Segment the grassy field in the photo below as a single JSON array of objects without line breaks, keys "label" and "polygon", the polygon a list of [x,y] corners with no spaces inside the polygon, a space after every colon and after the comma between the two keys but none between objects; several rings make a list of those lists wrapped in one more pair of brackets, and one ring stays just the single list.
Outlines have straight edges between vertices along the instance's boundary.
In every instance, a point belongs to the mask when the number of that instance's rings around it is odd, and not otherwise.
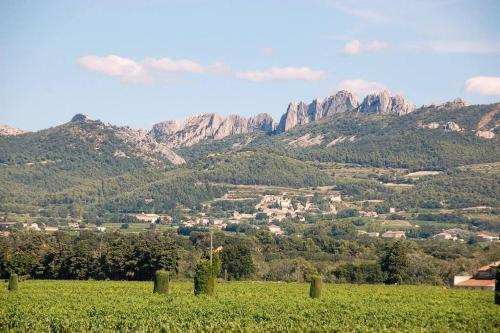
[{"label": "grassy field", "polygon": [[378,331],[399,332],[403,331],[466,332],[498,332],[500,328],[500,306],[493,304],[493,292],[457,290],[426,286],[338,285],[324,285],[322,299],[309,299],[308,284],[259,282],[235,282],[218,284],[216,298],[194,297],[190,281],[172,282],[170,296],[153,295],[151,282],[67,281],[27,281],[21,283],[19,291],[9,294],[4,285],[0,293],[0,332],[137,332],[200,332],[345,332]]}]

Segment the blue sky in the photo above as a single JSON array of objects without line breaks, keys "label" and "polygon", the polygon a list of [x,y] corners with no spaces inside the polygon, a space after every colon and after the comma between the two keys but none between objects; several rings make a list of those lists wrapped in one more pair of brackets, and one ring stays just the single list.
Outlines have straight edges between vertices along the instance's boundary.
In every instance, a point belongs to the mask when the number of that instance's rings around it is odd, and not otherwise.
[{"label": "blue sky", "polygon": [[284,112],[289,101],[322,98],[342,88],[349,88],[361,98],[367,93],[383,89],[402,94],[417,105],[436,103],[462,97],[471,104],[499,102],[500,95],[500,1],[425,0],[421,1],[349,1],[345,0],[273,1],[205,1],[201,0],[151,1],[46,1],[2,0],[0,4],[0,124],[7,124],[29,130],[36,130],[67,122],[75,113],[83,113],[110,123],[148,129],[155,122],[171,119],[181,120],[190,115],[208,112],[249,115],[267,111],[276,119]]}]

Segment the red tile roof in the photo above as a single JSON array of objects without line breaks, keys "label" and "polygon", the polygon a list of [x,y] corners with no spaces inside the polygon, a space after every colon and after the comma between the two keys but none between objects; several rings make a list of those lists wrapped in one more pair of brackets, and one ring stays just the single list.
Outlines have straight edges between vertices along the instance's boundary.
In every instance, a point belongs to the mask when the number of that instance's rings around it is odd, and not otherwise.
[{"label": "red tile roof", "polygon": [[455,287],[494,287],[495,285],[495,279],[476,279],[473,278],[466,280],[455,285]]}]

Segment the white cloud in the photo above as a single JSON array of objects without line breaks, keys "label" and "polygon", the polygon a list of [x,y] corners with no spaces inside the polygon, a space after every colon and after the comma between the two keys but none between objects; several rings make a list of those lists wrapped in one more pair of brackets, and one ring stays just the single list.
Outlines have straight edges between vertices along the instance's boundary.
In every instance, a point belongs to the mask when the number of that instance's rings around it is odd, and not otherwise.
[{"label": "white cloud", "polygon": [[150,78],[147,74],[143,65],[130,59],[114,55],[110,55],[105,57],[89,56],[80,57],[79,62],[80,66],[90,71],[96,72],[111,76],[118,77],[122,81],[128,83],[146,83],[150,82]]},{"label": "white cloud", "polygon": [[307,67],[294,67],[291,66],[287,67],[273,67],[263,71],[253,71],[237,72],[235,76],[240,79],[248,80],[253,81],[265,81],[288,80],[301,80],[312,81],[321,80],[326,78],[326,73],[321,70],[314,70]]},{"label": "white cloud", "polygon": [[128,83],[152,83],[154,80],[154,75],[161,72],[178,73],[206,73],[216,75],[221,75],[230,72],[229,66],[223,63],[219,62],[212,65],[204,65],[188,59],[179,59],[161,58],[159,59],[149,58],[139,62],[126,58],[114,55],[110,55],[103,57],[99,57],[91,55],[82,57],[78,61],[80,66],[90,71],[96,72],[107,75],[117,77],[123,82]]},{"label": "white cloud", "polygon": [[353,40],[346,43],[342,52],[347,55],[358,55],[364,53],[374,52],[382,50],[388,48],[388,44],[377,40],[370,41],[372,42],[363,43],[358,40]]},{"label": "white cloud", "polygon": [[406,44],[405,47],[409,49],[413,49],[423,51],[431,52],[440,54],[455,53],[464,53],[487,54],[491,54],[500,53],[500,42],[472,41],[456,41],[452,42],[436,41],[432,41],[430,42],[416,43]]},{"label": "white cloud", "polygon": [[465,83],[465,90],[470,93],[473,93],[485,96],[500,96],[500,77],[481,76],[478,76],[467,79]]},{"label": "white cloud", "polygon": [[198,73],[201,73],[205,71],[204,66],[196,62],[186,59],[182,59],[176,60],[168,58],[161,58],[159,59],[148,59],[144,62],[152,68],[162,71],[173,72]]},{"label": "white cloud", "polygon": [[346,90],[354,93],[360,96],[362,96],[370,94],[377,93],[384,90],[389,90],[386,86],[380,83],[371,81],[367,81],[358,79],[352,80],[345,80],[340,82],[337,86],[337,90]]}]

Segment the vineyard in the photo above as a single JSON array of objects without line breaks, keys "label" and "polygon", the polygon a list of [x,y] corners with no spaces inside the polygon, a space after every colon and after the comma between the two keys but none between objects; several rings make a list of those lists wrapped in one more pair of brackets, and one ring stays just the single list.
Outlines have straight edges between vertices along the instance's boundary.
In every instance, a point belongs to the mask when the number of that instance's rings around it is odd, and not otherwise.
[{"label": "vineyard", "polygon": [[20,283],[18,291],[9,293],[4,285],[0,292],[0,332],[137,332],[163,331],[168,332],[196,332],[200,331],[219,332],[293,332],[402,331],[432,331],[436,332],[459,331],[491,332],[500,330],[500,306],[493,304],[493,292],[457,290],[426,286],[343,285],[324,284],[321,299],[309,299],[308,284],[256,282],[234,282],[217,284],[216,297],[194,296],[191,281],[172,282],[170,296],[152,294],[153,282],[49,281],[27,281]]}]

